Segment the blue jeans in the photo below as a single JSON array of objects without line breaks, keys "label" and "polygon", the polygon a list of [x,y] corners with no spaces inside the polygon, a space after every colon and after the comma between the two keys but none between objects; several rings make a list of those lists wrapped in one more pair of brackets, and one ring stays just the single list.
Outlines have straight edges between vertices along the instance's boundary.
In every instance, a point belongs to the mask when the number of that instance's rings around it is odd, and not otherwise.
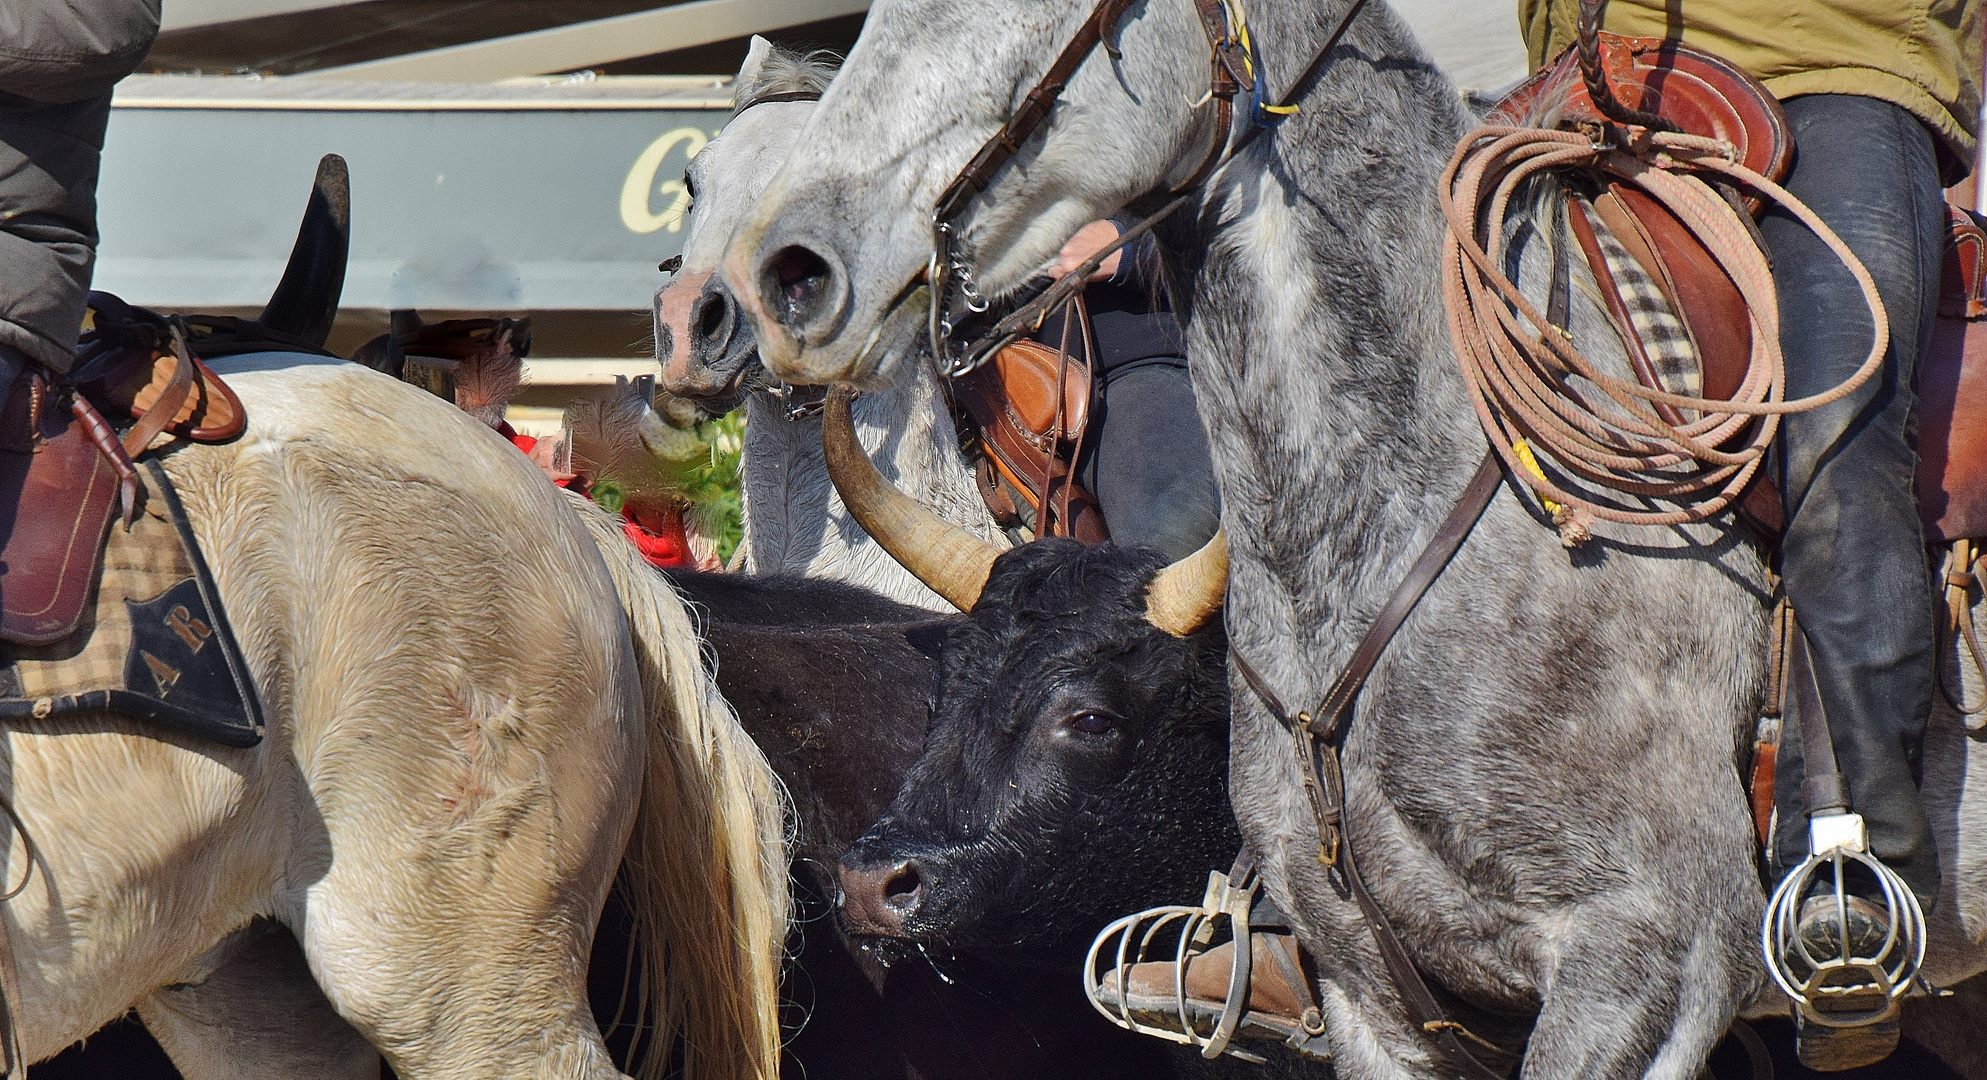
[{"label": "blue jeans", "polygon": [[1107,368],[1095,380],[1084,456],[1078,463],[1078,481],[1097,498],[1114,542],[1152,547],[1175,561],[1205,545],[1219,526],[1220,499],[1185,360],[1177,357],[1150,357]]},{"label": "blue jeans", "polygon": [[[1917,792],[1920,746],[1933,699],[1935,634],[1930,574],[1915,497],[1914,372],[1934,324],[1947,225],[1932,135],[1910,112],[1884,101],[1852,95],[1808,95],[1784,102],[1798,155],[1785,186],[1831,226],[1872,273],[1890,320],[1890,349],[1882,372],[1846,399],[1785,420],[1775,465],[1786,513],[1781,569],[1787,595],[1807,636],[1836,753],[1856,811],[1866,817],[1873,852],[1902,876],[1929,909],[1939,887],[1938,857]],[[1775,210],[1760,223],[1775,267],[1790,399],[1823,391],[1852,374],[1868,351],[1872,327],[1858,286],[1820,241],[1788,214]],[[1790,867],[1807,853],[1798,732],[1789,723],[1779,764],[1779,862]]]}]

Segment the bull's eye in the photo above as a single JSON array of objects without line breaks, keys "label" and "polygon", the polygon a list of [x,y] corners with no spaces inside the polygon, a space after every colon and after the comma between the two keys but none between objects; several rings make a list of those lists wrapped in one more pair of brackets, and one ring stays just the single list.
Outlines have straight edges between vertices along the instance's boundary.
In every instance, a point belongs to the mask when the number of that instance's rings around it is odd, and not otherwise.
[{"label": "bull's eye", "polygon": [[1073,715],[1065,721],[1066,726],[1071,730],[1087,735],[1102,735],[1112,732],[1115,727],[1115,718],[1106,713],[1095,711],[1085,711]]}]

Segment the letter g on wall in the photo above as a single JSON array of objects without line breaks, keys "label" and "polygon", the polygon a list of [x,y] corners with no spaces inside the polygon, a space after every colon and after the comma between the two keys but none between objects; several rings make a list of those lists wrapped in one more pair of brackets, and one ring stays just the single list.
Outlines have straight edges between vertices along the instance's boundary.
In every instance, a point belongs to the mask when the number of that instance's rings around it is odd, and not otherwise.
[{"label": "letter g on wall", "polygon": [[[689,195],[680,178],[657,184],[657,177],[665,160],[681,145],[684,149],[683,161],[687,161],[701,151],[711,137],[700,128],[686,126],[672,129],[650,144],[635,160],[625,178],[619,201],[621,221],[627,229],[638,234],[648,234],[665,228],[672,233],[681,229],[682,218],[689,205]],[[669,196],[669,203],[659,213],[652,208],[651,193]]]}]

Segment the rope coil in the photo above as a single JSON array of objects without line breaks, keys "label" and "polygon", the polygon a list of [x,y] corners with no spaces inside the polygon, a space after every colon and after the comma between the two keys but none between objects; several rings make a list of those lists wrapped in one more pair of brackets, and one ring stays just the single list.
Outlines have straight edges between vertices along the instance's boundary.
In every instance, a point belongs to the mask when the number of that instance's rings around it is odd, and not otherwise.
[{"label": "rope coil", "polygon": [[[1607,126],[1588,133],[1491,125],[1463,138],[1442,177],[1439,194],[1447,225],[1442,254],[1443,291],[1455,353],[1484,432],[1510,471],[1544,501],[1562,505],[1554,516],[1568,544],[1584,540],[1594,519],[1660,527],[1705,520],[1729,508],[1759,470],[1782,415],[1817,409],[1855,391],[1880,370],[1889,340],[1888,318],[1869,272],[1834,232],[1794,196],[1768,178],[1738,163],[1732,144],[1702,136]],[[1507,211],[1521,183],[1558,169],[1588,171],[1637,187],[1670,211],[1697,237],[1737,287],[1748,311],[1753,343],[1744,377],[1730,400],[1679,394],[1601,372],[1500,271]],[[1731,205],[1700,173],[1748,187],[1786,209],[1826,244],[1856,280],[1873,319],[1872,347],[1854,375],[1823,393],[1785,401],[1785,371],[1779,344],[1778,304],[1766,255]],[[1527,445],[1581,481],[1628,496],[1677,504],[1675,509],[1633,509],[1569,490],[1527,462]],[[1685,423],[1671,425],[1653,407],[1660,404],[1697,414]],[[1628,152],[1599,135],[1627,136]],[[1575,376],[1600,393],[1599,397],[1572,381]]]}]

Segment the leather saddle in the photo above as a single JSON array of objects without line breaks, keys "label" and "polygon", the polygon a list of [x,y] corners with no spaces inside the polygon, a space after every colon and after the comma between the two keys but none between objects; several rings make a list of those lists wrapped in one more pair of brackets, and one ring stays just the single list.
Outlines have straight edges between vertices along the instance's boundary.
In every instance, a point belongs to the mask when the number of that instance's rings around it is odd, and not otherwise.
[{"label": "leather saddle", "polygon": [[169,348],[158,331],[167,321],[95,293],[70,385],[56,385],[29,371],[18,377],[0,404],[0,641],[27,646],[51,645],[76,631],[87,609],[110,526],[121,504],[126,514],[133,512],[138,485],[133,463],[162,432],[204,443],[226,441],[241,433],[246,419],[237,396],[193,353]]},{"label": "leather saddle", "polygon": [[1976,214],[1949,206],[1951,233],[1945,257],[1940,310],[1930,346],[1920,357],[1917,374],[1919,463],[1916,478],[1918,503],[1929,541],[1946,542],[1987,536],[1987,425],[1981,422],[1987,415],[1987,258],[1987,234]]},{"label": "leather saddle", "polygon": [[[1957,417],[1987,417],[1987,231],[1967,211],[1952,209],[1938,330],[1918,365],[1918,500],[1928,542],[1987,536],[1987,425],[1959,423]],[[1627,184],[1597,184],[1589,200],[1569,199],[1568,222],[1628,347],[1631,366],[1646,386],[1662,385],[1644,345],[1631,329],[1621,290],[1593,234],[1597,228],[1609,232],[1651,280],[1682,324],[1698,362],[1703,396],[1729,397],[1742,380],[1752,346],[1750,324],[1739,289],[1685,225],[1653,199]],[[1777,101],[1752,77],[1715,55],[1672,41],[1603,34],[1599,34],[1602,66],[1623,105],[1655,114],[1682,131],[1724,139],[1738,148],[1741,163],[1769,177],[1782,178],[1791,162],[1792,140]],[[1487,113],[1485,123],[1569,128],[1603,134],[1609,123],[1588,94],[1575,47],[1520,85]],[[1779,494],[1763,471],[1737,507],[1742,518],[1775,543],[1783,524]],[[1762,207],[1729,193],[1755,215]]]},{"label": "leather saddle", "polygon": [[1068,536],[1090,545],[1108,540],[1108,528],[1093,496],[1074,479],[1091,401],[1092,370],[1088,362],[1025,338],[1000,350],[988,363],[952,381],[952,393],[969,455],[976,459],[976,477],[983,499],[1003,529],[1025,529],[1034,536]]},{"label": "leather saddle", "polygon": [[[1659,116],[1683,132],[1726,140],[1739,150],[1739,163],[1776,180],[1783,177],[1791,161],[1792,139],[1778,101],[1756,79],[1717,55],[1674,41],[1599,33],[1601,64],[1618,99],[1627,107]],[[1484,124],[1579,130],[1585,126],[1611,124],[1588,94],[1575,47],[1513,89],[1485,115]]]}]

